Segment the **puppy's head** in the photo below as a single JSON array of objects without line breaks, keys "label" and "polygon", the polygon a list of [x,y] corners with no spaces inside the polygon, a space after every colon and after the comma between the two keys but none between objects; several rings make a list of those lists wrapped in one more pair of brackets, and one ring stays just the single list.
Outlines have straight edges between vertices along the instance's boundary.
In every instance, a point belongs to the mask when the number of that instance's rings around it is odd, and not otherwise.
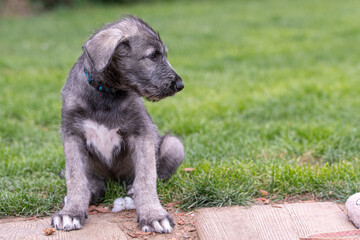
[{"label": "puppy's head", "polygon": [[122,90],[131,90],[151,101],[157,101],[168,96],[174,95],[176,92],[181,91],[184,87],[182,80],[177,74],[168,61],[166,49],[159,36],[151,27],[141,20],[132,16],[127,16],[119,21],[108,25],[104,28],[93,35],[91,39],[87,41],[83,47],[85,53],[92,66],[93,70],[97,75],[102,74],[106,74],[104,81],[112,81],[108,84]]}]

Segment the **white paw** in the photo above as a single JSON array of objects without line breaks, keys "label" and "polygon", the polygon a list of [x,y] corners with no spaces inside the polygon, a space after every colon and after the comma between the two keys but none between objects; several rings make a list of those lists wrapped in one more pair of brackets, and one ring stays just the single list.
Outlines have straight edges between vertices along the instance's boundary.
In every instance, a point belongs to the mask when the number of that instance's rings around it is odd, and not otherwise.
[{"label": "white paw", "polygon": [[52,218],[52,224],[55,229],[60,230],[64,227],[62,227],[62,223],[61,216],[59,215],[55,216]]},{"label": "white paw", "polygon": [[145,232],[154,232],[152,231],[159,233],[170,233],[173,229],[170,224],[169,220],[168,219],[164,219],[159,222],[160,221],[154,221],[151,223],[152,227],[145,225],[142,227],[142,231]]},{"label": "white paw", "polygon": [[142,231],[145,232],[151,232],[151,228],[149,226],[145,225],[142,227]]},{"label": "white paw", "polygon": [[135,204],[132,198],[128,197],[125,197],[125,205],[127,210],[129,210],[136,209]]},{"label": "white paw", "polygon": [[161,222],[161,224],[163,227],[165,233],[170,233],[173,229],[171,226],[169,221],[167,220],[169,219],[163,219]]},{"label": "white paw", "polygon": [[129,197],[124,197],[126,198],[119,198],[114,200],[112,212],[119,212],[123,210],[130,210],[135,209],[134,201]]},{"label": "white paw", "polygon": [[53,217],[52,222],[53,227],[58,230],[63,230],[68,231],[81,229],[82,227],[82,226],[79,219],[76,217],[73,218],[68,215],[62,215],[64,216],[58,215],[57,215]]}]

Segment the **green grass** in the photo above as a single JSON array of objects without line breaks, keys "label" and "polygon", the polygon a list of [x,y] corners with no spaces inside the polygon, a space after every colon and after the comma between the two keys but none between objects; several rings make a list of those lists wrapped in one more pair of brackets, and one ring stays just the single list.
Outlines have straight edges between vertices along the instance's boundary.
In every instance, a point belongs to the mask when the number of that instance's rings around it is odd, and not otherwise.
[{"label": "green grass", "polygon": [[[175,96],[157,103],[146,103],[148,110],[162,134],[169,130],[181,137],[186,147],[186,160],[179,170],[167,183],[158,182],[159,197],[165,202],[182,201],[182,208],[247,204],[260,195],[259,188],[266,190],[278,200],[290,195],[311,194],[321,199],[343,201],[360,188],[360,79],[360,28],[360,10],[358,1],[317,0],[293,1],[277,0],[247,1],[228,0],[224,1],[176,1],[104,6],[84,6],[73,9],[59,9],[53,12],[21,19],[0,19],[0,163],[0,216],[47,214],[58,209],[66,191],[64,180],[60,180],[57,175],[64,166],[62,143],[58,134],[61,106],[60,92],[68,72],[81,52],[81,46],[94,29],[127,13],[132,13],[141,17],[158,30],[170,49],[169,60],[184,80],[185,90]],[[119,195],[125,194],[120,184],[112,182],[103,202],[110,203]],[[188,173],[183,171],[183,167],[194,167],[195,171]]]}]

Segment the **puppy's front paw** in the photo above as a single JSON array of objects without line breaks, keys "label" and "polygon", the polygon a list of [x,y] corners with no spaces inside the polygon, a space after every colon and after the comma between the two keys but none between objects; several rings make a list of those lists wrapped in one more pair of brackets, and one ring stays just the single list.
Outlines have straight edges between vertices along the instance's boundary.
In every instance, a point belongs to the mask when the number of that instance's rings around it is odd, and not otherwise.
[{"label": "puppy's front paw", "polygon": [[160,206],[161,207],[155,208],[146,208],[145,210],[139,211],[139,223],[141,228],[143,232],[149,232],[166,233],[170,233],[175,225],[175,224],[172,217]]},{"label": "puppy's front paw", "polygon": [[55,214],[52,216],[52,220],[51,224],[55,229],[59,230],[63,230],[68,231],[81,229],[85,220],[85,215],[83,214],[76,215],[70,214],[60,213],[62,212]]}]

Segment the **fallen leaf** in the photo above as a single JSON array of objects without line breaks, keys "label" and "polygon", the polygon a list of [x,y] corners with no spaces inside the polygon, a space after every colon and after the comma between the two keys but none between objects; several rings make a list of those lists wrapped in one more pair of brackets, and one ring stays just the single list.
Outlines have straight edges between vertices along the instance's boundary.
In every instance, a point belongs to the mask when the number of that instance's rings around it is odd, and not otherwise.
[{"label": "fallen leaf", "polygon": [[176,205],[178,203],[176,202],[170,202],[172,203],[168,203],[166,206],[166,207],[170,207]]},{"label": "fallen leaf", "polygon": [[90,214],[88,215],[94,215],[100,213],[97,211],[93,211],[88,213]]},{"label": "fallen leaf", "polygon": [[269,204],[270,203],[270,199],[266,199],[265,197],[259,197],[255,199],[260,203],[265,204]]},{"label": "fallen leaf", "polygon": [[269,194],[269,192],[265,190],[261,189],[259,189],[259,193],[260,192],[262,196],[268,196]]},{"label": "fallen leaf", "polygon": [[135,232],[135,234],[140,235],[149,235],[153,233],[149,232],[146,232],[139,231]]},{"label": "fallen leaf", "polygon": [[184,215],[189,215],[195,212],[193,211],[187,213]]},{"label": "fallen leaf", "polygon": [[55,232],[55,228],[45,228],[43,231],[46,236],[51,235]]},{"label": "fallen leaf", "polygon": [[25,220],[33,220],[37,221],[39,219],[36,217],[40,215],[36,215],[36,216],[25,218],[22,219]]},{"label": "fallen leaf", "polygon": [[136,238],[137,236],[128,232],[126,233],[133,238]]},{"label": "fallen leaf", "polygon": [[260,203],[264,203],[262,202],[266,201],[266,198],[262,197],[259,197],[255,199]]},{"label": "fallen leaf", "polygon": [[109,210],[102,207],[96,207],[96,209],[95,210],[102,213],[106,213],[111,212]]},{"label": "fallen leaf", "polygon": [[122,225],[123,227],[129,230],[133,229],[133,224],[130,222],[123,222]]},{"label": "fallen leaf", "polygon": [[195,170],[195,168],[184,168],[183,170],[186,172],[191,172]]},{"label": "fallen leaf", "polygon": [[192,228],[188,229],[188,232],[195,232],[197,230],[195,228]]},{"label": "fallen leaf", "polygon": [[89,213],[90,212],[95,210],[96,208],[96,206],[94,205],[90,205],[88,208]]},{"label": "fallen leaf", "polygon": [[97,211],[103,213],[111,212],[109,210],[104,208],[100,206],[91,205],[88,207],[88,211],[90,212]]},{"label": "fallen leaf", "polygon": [[178,223],[180,225],[184,225],[186,223],[182,220],[179,220]]}]

